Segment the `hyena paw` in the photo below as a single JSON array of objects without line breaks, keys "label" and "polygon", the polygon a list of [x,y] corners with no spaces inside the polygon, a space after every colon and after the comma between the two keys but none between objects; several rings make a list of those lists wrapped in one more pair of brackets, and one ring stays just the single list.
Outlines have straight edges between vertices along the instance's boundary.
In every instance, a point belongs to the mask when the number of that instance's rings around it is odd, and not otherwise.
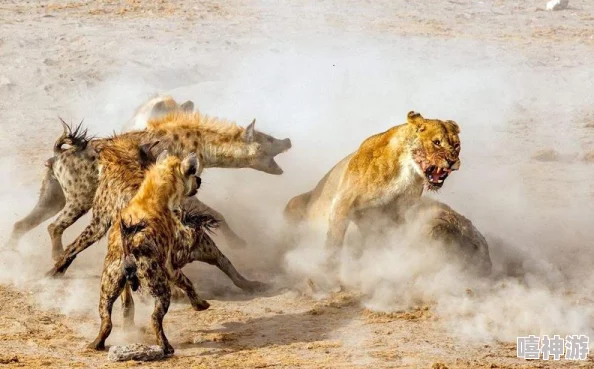
[{"label": "hyena paw", "polygon": [[191,303],[193,308],[197,311],[202,311],[207,309],[211,306],[210,305],[206,300],[199,299],[195,299],[197,300],[191,301]]}]

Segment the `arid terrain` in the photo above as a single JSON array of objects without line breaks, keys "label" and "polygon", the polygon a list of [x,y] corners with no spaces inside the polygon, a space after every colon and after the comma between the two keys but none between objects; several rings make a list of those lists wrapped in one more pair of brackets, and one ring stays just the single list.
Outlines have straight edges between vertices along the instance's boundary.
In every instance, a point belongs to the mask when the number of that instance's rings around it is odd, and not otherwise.
[{"label": "arid terrain", "polygon": [[[585,361],[527,361],[516,357],[516,336],[584,334],[594,337],[594,287],[592,235],[594,184],[594,1],[570,0],[568,10],[545,11],[545,0],[452,0],[446,1],[414,0],[163,1],[1,1],[0,6],[0,110],[3,183],[0,194],[3,211],[0,221],[2,246],[13,225],[35,205],[44,161],[52,155],[52,145],[61,132],[58,117],[85,124],[91,135],[118,133],[140,103],[157,94],[170,94],[179,101],[192,100],[200,111],[246,124],[256,117],[258,129],[293,141],[293,148],[277,158],[285,173],[278,177],[247,169],[207,169],[199,197],[223,213],[249,244],[245,249],[230,249],[219,236],[219,247],[248,278],[271,282],[273,289],[261,294],[242,293],[216,268],[195,263],[186,268],[198,290],[211,304],[210,310],[195,312],[185,300],[173,304],[165,319],[165,330],[176,351],[172,358],[152,363],[111,363],[105,353],[84,349],[98,332],[99,277],[105,252],[105,239],[79,256],[63,280],[50,280],[43,276],[52,266],[47,222],[27,235],[16,250],[0,249],[0,365],[33,368],[93,367],[233,368],[501,368],[594,367],[594,353]],[[488,238],[494,269],[492,277],[478,279],[447,263],[436,249],[413,241],[414,226],[358,253],[345,247],[339,271],[324,270],[323,238],[316,232],[292,247],[284,243],[282,209],[291,197],[308,190],[340,159],[355,150],[366,137],[403,122],[410,109],[435,118],[455,120],[461,126],[462,166],[434,196],[468,217]],[[152,304],[137,300],[137,331],[123,331],[119,302],[114,309],[114,329],[106,344],[155,343],[149,323]],[[89,220],[86,215],[65,233],[64,244],[73,240]],[[345,289],[337,292],[334,278],[339,276]]]}]

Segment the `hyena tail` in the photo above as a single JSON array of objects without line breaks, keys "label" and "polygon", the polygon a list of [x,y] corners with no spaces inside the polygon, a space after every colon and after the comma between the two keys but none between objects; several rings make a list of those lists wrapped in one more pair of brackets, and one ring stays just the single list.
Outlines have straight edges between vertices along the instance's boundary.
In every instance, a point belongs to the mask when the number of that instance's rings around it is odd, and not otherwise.
[{"label": "hyena tail", "polygon": [[142,221],[135,223],[126,224],[120,216],[119,222],[121,238],[123,266],[125,276],[127,283],[129,283],[132,290],[135,291],[139,288],[140,283],[137,274],[137,270],[136,259],[131,250],[131,241],[135,234],[141,231],[146,227],[146,223]]},{"label": "hyena tail", "polygon": [[62,124],[63,128],[63,132],[61,136],[57,139],[54,145],[54,154],[57,155],[61,153],[66,150],[62,146],[66,144],[78,151],[84,150],[91,138],[87,136],[87,129],[83,129],[82,125],[83,121],[82,121],[77,125],[75,127],[68,124],[61,118],[59,118]]}]

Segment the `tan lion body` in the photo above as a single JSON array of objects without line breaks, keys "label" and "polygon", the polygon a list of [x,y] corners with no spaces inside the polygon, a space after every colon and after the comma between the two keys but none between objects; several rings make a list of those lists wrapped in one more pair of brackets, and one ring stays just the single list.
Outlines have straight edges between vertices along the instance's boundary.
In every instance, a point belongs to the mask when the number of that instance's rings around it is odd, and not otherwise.
[{"label": "tan lion body", "polygon": [[313,190],[295,197],[289,201],[285,209],[286,219],[294,222],[307,221],[313,223],[327,224],[327,245],[332,246],[341,246],[350,221],[354,222],[363,233],[377,232],[377,216],[381,214],[394,221],[400,216],[400,210],[409,206],[422,195],[424,188],[435,190],[440,187],[447,176],[452,170],[457,170],[460,164],[459,157],[460,143],[458,138],[459,128],[455,122],[430,119],[424,119],[419,113],[409,112],[407,123],[393,127],[384,132],[368,137],[358,149],[335,165]]}]

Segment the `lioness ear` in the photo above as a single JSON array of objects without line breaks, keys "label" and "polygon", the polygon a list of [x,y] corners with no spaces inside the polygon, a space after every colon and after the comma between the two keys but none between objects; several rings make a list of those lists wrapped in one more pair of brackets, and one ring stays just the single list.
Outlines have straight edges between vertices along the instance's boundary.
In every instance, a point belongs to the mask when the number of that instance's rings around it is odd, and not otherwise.
[{"label": "lioness ear", "polygon": [[187,101],[180,105],[180,109],[185,112],[192,112],[194,109],[194,103],[190,100]]},{"label": "lioness ear", "polygon": [[407,122],[415,127],[416,127],[417,132],[422,132],[425,128],[425,120],[421,115],[420,113],[412,111],[410,111],[407,115]]},{"label": "lioness ear", "polygon": [[255,119],[253,119],[251,123],[246,127],[244,134],[244,141],[249,143],[252,142],[253,142],[255,135]]},{"label": "lioness ear", "polygon": [[158,156],[156,162],[159,163],[166,159],[168,156],[168,152],[167,150],[163,150]]},{"label": "lioness ear", "polygon": [[185,176],[191,176],[196,174],[198,169],[198,161],[195,153],[190,153],[182,162],[181,168],[184,175]]},{"label": "lioness ear", "polygon": [[460,133],[460,129],[458,125],[455,121],[450,120],[446,120],[445,123],[447,125],[451,128],[454,134],[458,134]]}]

